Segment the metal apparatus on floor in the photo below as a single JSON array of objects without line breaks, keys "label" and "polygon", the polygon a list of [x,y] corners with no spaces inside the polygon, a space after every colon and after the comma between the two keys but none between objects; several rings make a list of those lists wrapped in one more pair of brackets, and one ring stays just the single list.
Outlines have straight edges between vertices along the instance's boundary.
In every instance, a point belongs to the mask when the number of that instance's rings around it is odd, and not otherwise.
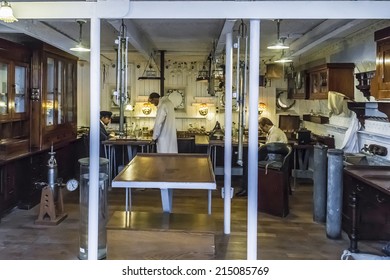
[{"label": "metal apparatus on floor", "polygon": [[53,144],[49,153],[50,157],[47,164],[48,170],[48,183],[38,183],[45,186],[42,189],[41,197],[40,208],[39,214],[35,224],[44,225],[56,225],[63,221],[67,216],[67,215],[64,211],[63,197],[61,187],[63,187],[62,178],[57,178],[58,173],[57,162],[55,158],[55,154],[56,154],[53,150]]}]

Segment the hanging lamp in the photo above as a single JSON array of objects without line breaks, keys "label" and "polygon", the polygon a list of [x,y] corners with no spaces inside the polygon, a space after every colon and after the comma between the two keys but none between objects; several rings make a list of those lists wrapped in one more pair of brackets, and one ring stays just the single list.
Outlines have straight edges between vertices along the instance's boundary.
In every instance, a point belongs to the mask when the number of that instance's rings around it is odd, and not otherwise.
[{"label": "hanging lamp", "polygon": [[7,23],[11,23],[17,21],[19,20],[14,17],[12,8],[10,4],[6,1],[2,1],[0,7],[0,20],[1,20]]},{"label": "hanging lamp", "polygon": [[152,64],[153,60],[153,58],[152,54],[151,54],[143,72],[142,76],[139,77],[138,80],[159,80],[161,79],[160,75],[160,71],[156,65],[157,70],[156,71]]},{"label": "hanging lamp", "polygon": [[280,50],[287,49],[290,47],[286,45],[285,46],[285,41],[286,37],[280,37],[280,22],[282,21],[281,19],[277,19],[276,21],[277,25],[277,40],[274,44],[267,47],[269,49]]},{"label": "hanging lamp", "polygon": [[209,71],[207,70],[205,65],[203,65],[202,69],[199,71],[196,79],[197,82],[208,82],[209,80]]},{"label": "hanging lamp", "polygon": [[280,63],[287,63],[292,62],[292,59],[285,55],[284,49],[283,51],[282,49],[281,57],[273,62]]},{"label": "hanging lamp", "polygon": [[84,20],[79,20],[81,19],[75,21],[79,24],[79,40],[78,44],[74,47],[70,48],[71,51],[82,52],[90,52],[90,49],[86,47],[82,44],[82,25],[87,22]]}]

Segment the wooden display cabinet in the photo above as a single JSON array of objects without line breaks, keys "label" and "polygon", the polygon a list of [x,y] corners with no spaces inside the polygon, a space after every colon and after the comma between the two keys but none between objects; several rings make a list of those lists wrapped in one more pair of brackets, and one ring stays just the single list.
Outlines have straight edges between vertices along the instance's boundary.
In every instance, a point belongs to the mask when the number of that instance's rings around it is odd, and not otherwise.
[{"label": "wooden display cabinet", "polygon": [[372,81],[373,85],[371,91],[371,95],[378,100],[383,99],[390,99],[390,27],[374,32],[374,38],[377,44],[376,67],[376,72],[375,76]]},{"label": "wooden display cabinet", "polygon": [[355,67],[353,63],[329,63],[311,69],[308,71],[309,75],[309,99],[328,99],[328,91],[334,91],[339,92],[343,94],[348,98],[352,100],[354,99],[354,67]]},{"label": "wooden display cabinet", "polygon": [[350,239],[350,251],[358,252],[358,240],[390,240],[390,191],[382,186],[387,186],[388,175],[390,171],[389,167],[384,167],[354,166],[344,168],[343,177],[343,196],[342,219],[342,228],[348,235]]},{"label": "wooden display cabinet", "polygon": [[17,170],[17,164],[14,162],[4,166],[0,166],[0,214],[3,212],[13,208],[17,201],[17,192],[16,188]]},{"label": "wooden display cabinet", "polygon": [[38,90],[39,94],[35,98],[32,103],[32,118],[42,120],[39,122],[31,122],[31,146],[34,148],[47,148],[52,144],[56,144],[65,141],[69,141],[75,139],[77,135],[77,94],[76,90],[77,82],[77,58],[43,43],[42,45],[37,47],[33,53],[33,64],[42,64],[42,70],[38,67],[33,69],[32,78],[33,88]]}]

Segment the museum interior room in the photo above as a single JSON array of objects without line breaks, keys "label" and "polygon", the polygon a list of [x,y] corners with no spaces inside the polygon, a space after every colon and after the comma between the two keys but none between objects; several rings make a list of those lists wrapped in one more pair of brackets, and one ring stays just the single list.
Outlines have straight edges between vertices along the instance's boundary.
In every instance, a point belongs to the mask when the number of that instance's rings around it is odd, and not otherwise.
[{"label": "museum interior room", "polygon": [[[1,2],[0,9],[0,235],[0,260],[95,260],[303,260],[390,259],[390,70],[390,1],[145,1],[122,0],[72,1],[23,1]],[[149,96],[153,91],[173,103],[178,153],[158,153],[153,133],[158,107],[153,105]],[[263,117],[267,118],[287,136],[285,143],[268,143],[268,135],[257,123]],[[113,113],[107,128],[110,137],[103,141],[98,133],[100,110]],[[247,183],[247,191],[240,192]]]}]

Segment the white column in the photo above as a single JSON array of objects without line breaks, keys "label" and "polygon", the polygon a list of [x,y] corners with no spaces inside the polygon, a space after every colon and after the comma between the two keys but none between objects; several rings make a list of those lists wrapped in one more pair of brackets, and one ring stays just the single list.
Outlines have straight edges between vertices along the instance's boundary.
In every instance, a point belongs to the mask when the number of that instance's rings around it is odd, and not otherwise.
[{"label": "white column", "polygon": [[231,194],[232,196],[231,181],[232,157],[232,96],[233,56],[233,52],[232,33],[226,33],[226,51],[225,94],[225,129],[224,152],[224,234],[230,234],[231,218]]},{"label": "white column", "polygon": [[100,19],[92,16],[91,21],[91,53],[90,58],[91,60],[90,67],[90,146],[89,186],[88,238],[88,260],[98,260],[98,226],[99,204],[99,157],[100,135],[100,122],[99,118],[100,114],[100,39]]},{"label": "white column", "polygon": [[249,121],[248,126],[249,130],[248,151],[248,207],[247,214],[248,212],[247,233],[247,260],[257,260],[257,210],[258,202],[257,204],[258,194],[258,111],[259,77],[259,71],[260,63],[259,65],[260,33],[260,20],[251,19],[250,22],[250,46],[249,81]]}]

